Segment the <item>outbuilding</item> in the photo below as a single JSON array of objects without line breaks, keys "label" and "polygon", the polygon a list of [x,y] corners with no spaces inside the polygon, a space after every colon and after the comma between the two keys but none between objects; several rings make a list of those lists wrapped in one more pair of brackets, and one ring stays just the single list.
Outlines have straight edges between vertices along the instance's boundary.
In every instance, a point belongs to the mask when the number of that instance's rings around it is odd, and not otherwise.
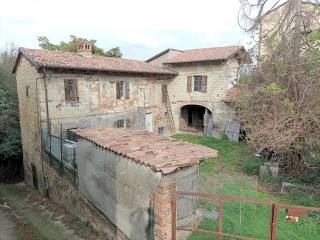
[{"label": "outbuilding", "polygon": [[[77,151],[77,158],[79,185],[79,189],[91,203],[95,206],[129,239],[137,240],[148,239],[169,239],[172,221],[171,195],[175,187],[180,191],[197,191],[198,166],[201,160],[217,156],[216,150],[147,132],[135,129],[111,128],[87,128],[72,130],[78,136]],[[177,200],[180,207],[177,212],[177,221],[191,221],[196,209],[196,200],[191,198],[182,198]]]}]

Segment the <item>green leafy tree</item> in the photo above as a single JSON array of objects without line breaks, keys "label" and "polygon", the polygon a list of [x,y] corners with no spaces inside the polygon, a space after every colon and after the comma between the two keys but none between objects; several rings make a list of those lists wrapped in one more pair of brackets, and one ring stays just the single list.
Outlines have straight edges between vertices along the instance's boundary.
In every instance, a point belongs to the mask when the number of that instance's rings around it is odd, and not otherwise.
[{"label": "green leafy tree", "polygon": [[83,41],[88,41],[90,42],[92,46],[92,50],[93,54],[98,55],[104,56],[121,58],[122,54],[120,48],[118,47],[113,48],[107,51],[103,49],[96,46],[96,40],[89,40],[71,35],[70,34],[70,39],[68,42],[62,41],[58,44],[54,44],[50,42],[48,38],[45,36],[39,36],[38,38],[39,46],[43,49],[51,50],[56,51],[54,50],[61,51],[72,52],[76,52],[78,44]]},{"label": "green leafy tree", "polygon": [[20,135],[20,130],[18,110],[18,101],[17,97],[15,76],[12,72],[16,56],[16,51],[13,44],[5,46],[5,49],[0,50],[0,182],[10,182],[19,180],[23,177],[22,168],[22,155]]}]

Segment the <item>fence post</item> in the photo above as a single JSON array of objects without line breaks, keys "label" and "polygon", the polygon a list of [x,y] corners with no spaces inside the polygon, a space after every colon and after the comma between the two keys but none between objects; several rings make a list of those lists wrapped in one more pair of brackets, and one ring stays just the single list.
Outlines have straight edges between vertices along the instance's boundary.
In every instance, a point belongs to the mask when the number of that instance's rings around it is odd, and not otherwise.
[{"label": "fence post", "polygon": [[279,210],[277,206],[275,205],[277,204],[272,204],[271,214],[270,227],[270,240],[276,240],[276,234],[278,218],[278,210]]},{"label": "fence post", "polygon": [[63,140],[62,131],[62,122],[60,125],[60,172],[62,176],[63,172],[63,143],[62,138]]},{"label": "fence post", "polygon": [[76,156],[75,147],[73,147],[73,171],[74,183],[75,188],[76,186]]},{"label": "fence post", "polygon": [[177,203],[176,205],[177,197],[175,185],[172,193],[172,206],[171,204],[172,210],[172,240],[176,240],[176,231],[177,215],[177,211],[176,213],[177,207]]},{"label": "fence post", "polygon": [[51,130],[51,119],[49,122],[48,137],[49,135],[49,148],[50,156],[49,154],[50,159],[50,163],[52,166],[52,145]]},{"label": "fence post", "polygon": [[218,229],[217,238],[218,240],[222,240],[222,233],[223,217],[223,211],[224,203],[225,202],[221,201],[219,203],[219,212],[218,225]]}]

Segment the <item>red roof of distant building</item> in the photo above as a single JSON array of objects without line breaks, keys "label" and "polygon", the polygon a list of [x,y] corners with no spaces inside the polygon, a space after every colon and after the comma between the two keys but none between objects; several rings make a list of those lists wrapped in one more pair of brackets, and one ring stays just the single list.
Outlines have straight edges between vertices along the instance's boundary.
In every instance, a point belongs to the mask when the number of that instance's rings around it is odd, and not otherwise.
[{"label": "red roof of distant building", "polygon": [[227,93],[225,97],[224,96],[223,102],[231,102],[238,96],[239,92],[239,88],[235,86],[231,88],[227,91]]}]

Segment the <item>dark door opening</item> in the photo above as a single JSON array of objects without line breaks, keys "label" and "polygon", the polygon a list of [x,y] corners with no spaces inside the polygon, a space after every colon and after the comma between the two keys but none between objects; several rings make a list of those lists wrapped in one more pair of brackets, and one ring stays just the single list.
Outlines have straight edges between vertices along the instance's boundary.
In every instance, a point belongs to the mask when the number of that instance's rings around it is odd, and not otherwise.
[{"label": "dark door opening", "polygon": [[202,106],[196,105],[187,105],[181,108],[181,109],[180,130],[184,131],[203,132],[204,128],[205,116],[206,111],[208,115],[211,114],[210,110]]},{"label": "dark door opening", "polygon": [[32,174],[33,183],[33,187],[36,189],[38,189],[38,183],[37,172],[36,168],[34,164],[31,164]]}]

